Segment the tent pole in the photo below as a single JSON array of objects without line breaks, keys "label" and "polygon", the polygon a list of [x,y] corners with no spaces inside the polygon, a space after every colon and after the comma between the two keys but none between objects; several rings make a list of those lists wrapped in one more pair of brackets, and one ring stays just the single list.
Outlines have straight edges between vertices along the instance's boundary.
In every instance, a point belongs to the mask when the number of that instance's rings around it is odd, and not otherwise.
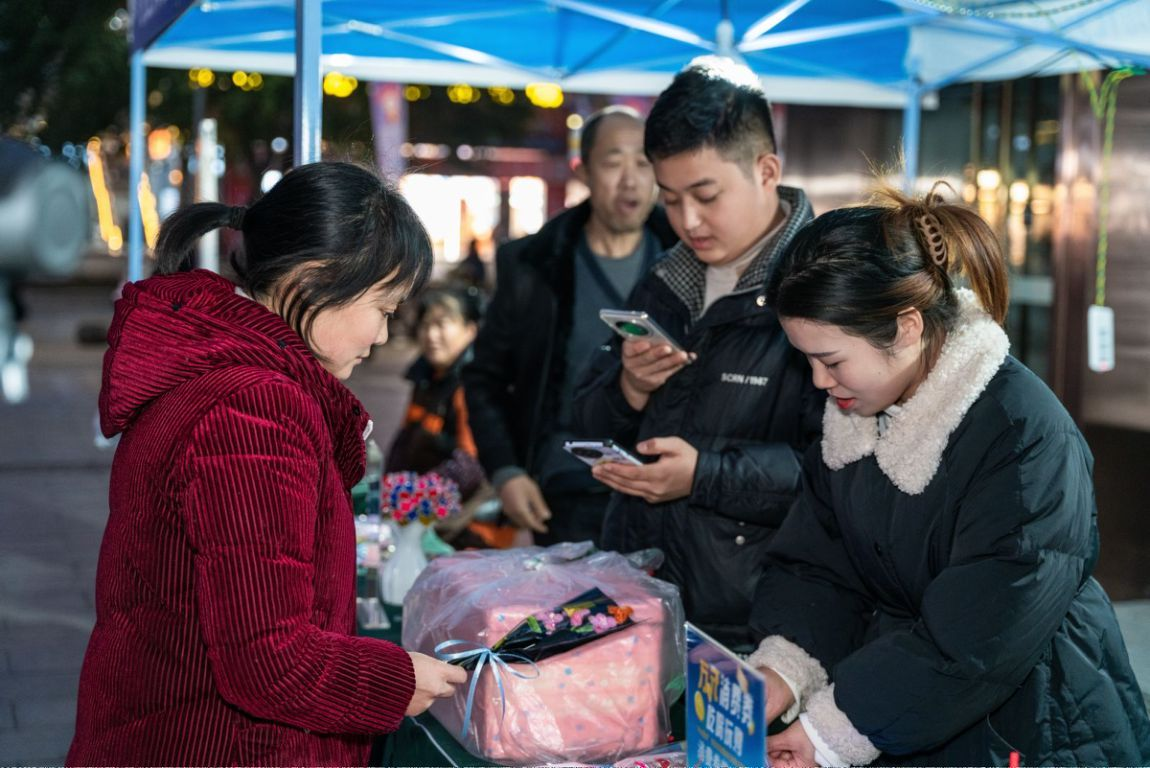
[{"label": "tent pole", "polygon": [[908,90],[906,104],[904,108],[903,123],[902,150],[904,165],[904,191],[912,194],[919,174],[919,152],[920,144],[922,99],[923,89],[920,83],[913,81]]},{"label": "tent pole", "polygon": [[322,17],[320,0],[296,0],[296,34],[294,100],[294,162],[296,166],[321,160],[320,139],[322,131],[322,94],[321,87]]},{"label": "tent pole", "polygon": [[144,170],[144,160],[147,150],[144,132],[146,116],[145,109],[146,73],[142,50],[136,50],[130,56],[130,134],[129,181],[128,262],[127,281],[132,282],[143,278],[143,243],[142,220],[139,198],[139,189]]}]

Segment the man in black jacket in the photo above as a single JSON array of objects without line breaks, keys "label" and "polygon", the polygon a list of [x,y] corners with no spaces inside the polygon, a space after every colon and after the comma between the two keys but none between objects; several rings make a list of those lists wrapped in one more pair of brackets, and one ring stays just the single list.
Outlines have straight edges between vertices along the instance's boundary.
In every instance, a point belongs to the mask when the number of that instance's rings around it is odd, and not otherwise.
[{"label": "man in black jacket", "polygon": [[658,546],[667,557],[657,575],[680,586],[687,618],[737,650],[749,647],[748,617],[767,542],[776,531],[798,490],[802,452],[819,437],[824,397],[813,386],[807,360],[790,346],[773,312],[766,305],[763,286],[778,254],[813,213],[803,191],[781,185],[769,103],[753,73],[727,60],[707,57],[691,63],[658,98],[647,121],[645,143],[670,221],[681,240],[634,289],[630,308],[646,311],[684,350],[631,340],[599,353],[576,400],[576,422],[589,434],[611,437],[656,460],[643,466],[599,464],[593,475],[615,490],[605,521],[604,547],[625,551]]},{"label": "man in black jacket", "polygon": [[662,210],[656,210],[654,176],[643,150],[643,120],[636,111],[612,106],[589,117],[582,132],[581,161],[575,172],[590,188],[589,200],[556,216],[535,234],[504,245],[497,253],[497,288],[475,344],[474,360],[464,371],[464,391],[479,458],[500,495],[505,514],[519,525],[534,531],[537,543],[585,540],[599,541],[609,489],[593,479],[586,466],[563,451],[563,441],[587,436],[571,431],[571,395],[593,351],[612,334],[598,318],[598,309],[622,307],[635,284],[662,250],[675,241]]}]

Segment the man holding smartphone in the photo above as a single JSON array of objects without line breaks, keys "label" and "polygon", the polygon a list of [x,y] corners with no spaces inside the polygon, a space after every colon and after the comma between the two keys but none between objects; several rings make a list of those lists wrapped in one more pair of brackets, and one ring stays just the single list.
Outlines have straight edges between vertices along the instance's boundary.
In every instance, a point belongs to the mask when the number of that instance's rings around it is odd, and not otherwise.
[{"label": "man holding smartphone", "polygon": [[643,118],[632,109],[615,106],[593,114],[584,123],[577,176],[589,186],[590,199],[554,217],[537,233],[502,246],[497,253],[497,287],[475,344],[473,362],[463,371],[464,390],[479,458],[500,496],[505,514],[517,524],[534,532],[538,544],[589,539],[598,544],[610,490],[593,478],[587,466],[563,450],[564,441],[589,437],[571,430],[573,392],[593,351],[611,335],[597,315],[601,307],[622,306],[639,278],[676,238],[662,211],[655,208],[654,174],[643,150]]},{"label": "man holding smartphone", "polygon": [[656,460],[645,465],[601,464],[592,473],[615,491],[604,523],[604,547],[626,551],[658,546],[666,557],[657,575],[680,586],[688,619],[735,650],[749,649],[748,617],[765,547],[784,517],[799,487],[801,454],[820,437],[824,397],[813,385],[807,360],[791,346],[767,303],[762,288],[776,257],[813,215],[803,191],[782,185],[770,106],[758,80],[749,70],[726,59],[704,57],[691,63],[656,100],[646,125],[645,144],[668,216],[680,241],[635,288],[627,308],[644,312],[684,349],[638,340],[619,341],[597,356],[575,401],[576,423],[585,435],[610,438]]}]

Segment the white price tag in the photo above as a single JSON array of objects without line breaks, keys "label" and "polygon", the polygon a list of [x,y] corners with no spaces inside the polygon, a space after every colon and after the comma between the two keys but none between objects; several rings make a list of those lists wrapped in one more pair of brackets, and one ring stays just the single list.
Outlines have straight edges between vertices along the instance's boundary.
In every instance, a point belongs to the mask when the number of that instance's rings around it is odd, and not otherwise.
[{"label": "white price tag", "polygon": [[1087,339],[1088,367],[1094,372],[1105,372],[1113,370],[1115,363],[1115,338],[1114,313],[1112,308],[1099,305],[1092,305],[1088,308],[1087,319]]}]

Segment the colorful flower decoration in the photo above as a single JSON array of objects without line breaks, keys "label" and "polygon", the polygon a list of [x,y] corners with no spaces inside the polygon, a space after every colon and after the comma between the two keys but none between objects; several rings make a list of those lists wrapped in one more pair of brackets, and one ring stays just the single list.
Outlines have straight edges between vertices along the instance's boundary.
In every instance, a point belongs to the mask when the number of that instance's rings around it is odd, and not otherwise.
[{"label": "colorful flower decoration", "polygon": [[591,625],[596,633],[603,633],[617,626],[620,623],[613,617],[606,614],[591,614],[589,618]]},{"label": "colorful flower decoration", "polygon": [[565,617],[562,613],[542,611],[534,615],[545,629],[547,634],[554,633],[558,625],[563,621]]},{"label": "colorful flower decoration", "polygon": [[[592,588],[555,607],[539,610],[527,615],[489,649],[498,654],[514,654],[532,661],[538,661],[593,641],[634,624],[632,607],[620,606],[598,588]],[[473,668],[479,662],[471,660],[460,663],[467,669]],[[623,609],[617,613],[621,620],[610,612],[613,607]]]},{"label": "colorful flower decoration", "polygon": [[578,627],[582,625],[584,620],[590,613],[589,609],[585,608],[577,608],[569,612],[570,623],[572,627]]},{"label": "colorful flower decoration", "polygon": [[624,623],[633,613],[633,608],[630,606],[612,605],[607,607],[607,611],[610,616],[613,617],[618,624]]},{"label": "colorful flower decoration", "polygon": [[381,495],[383,508],[400,526],[417,521],[426,526],[439,520],[458,515],[461,509],[459,489],[455,482],[436,473],[420,474],[412,472],[397,472],[383,475]]}]

